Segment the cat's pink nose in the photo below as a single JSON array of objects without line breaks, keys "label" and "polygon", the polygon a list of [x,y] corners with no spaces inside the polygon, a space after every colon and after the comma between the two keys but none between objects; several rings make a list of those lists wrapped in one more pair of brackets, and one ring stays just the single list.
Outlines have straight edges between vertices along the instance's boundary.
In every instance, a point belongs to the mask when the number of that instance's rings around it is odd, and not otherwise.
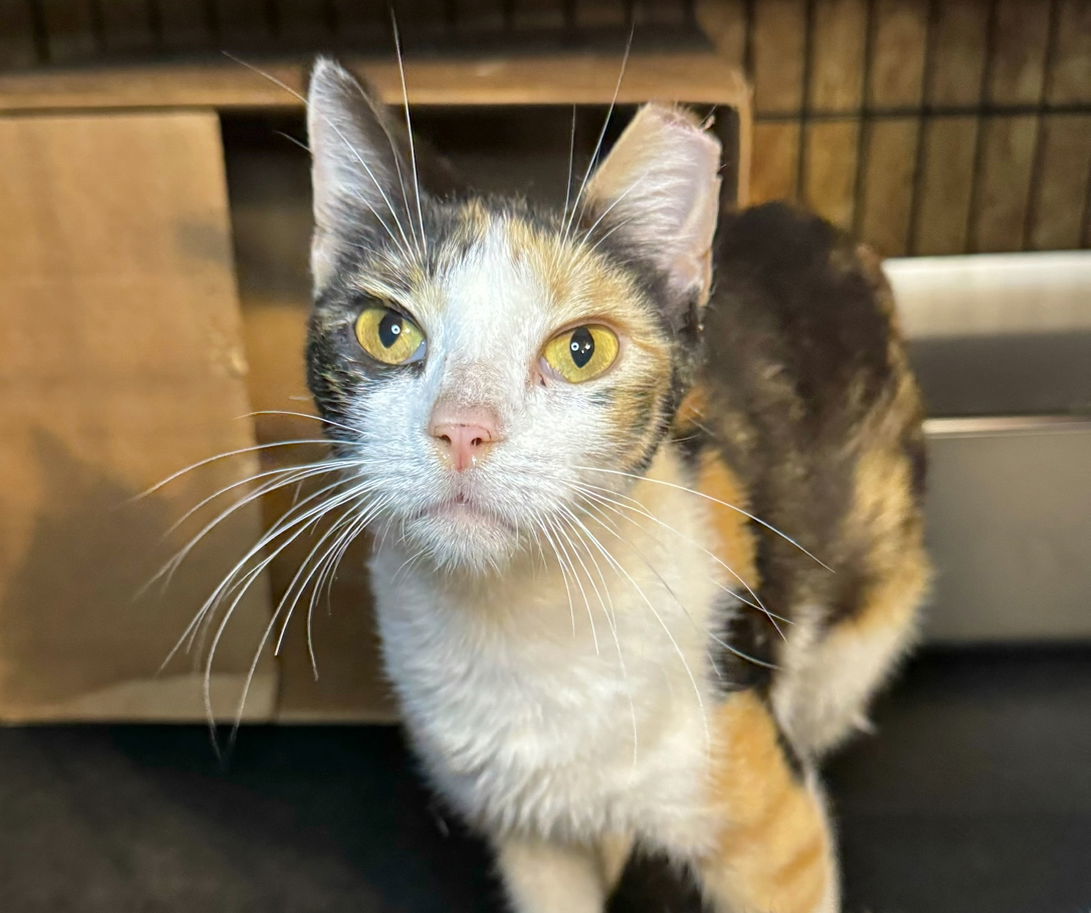
[{"label": "cat's pink nose", "polygon": [[463,471],[473,466],[486,455],[490,447],[499,439],[498,424],[495,414],[491,410],[483,408],[453,408],[437,405],[430,423],[429,432],[443,447],[455,471]]}]

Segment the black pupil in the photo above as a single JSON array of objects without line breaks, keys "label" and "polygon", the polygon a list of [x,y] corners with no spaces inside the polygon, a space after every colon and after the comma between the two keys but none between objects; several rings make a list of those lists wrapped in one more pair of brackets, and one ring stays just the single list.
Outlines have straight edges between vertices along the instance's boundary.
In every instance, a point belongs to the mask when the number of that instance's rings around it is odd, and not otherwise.
[{"label": "black pupil", "polygon": [[387,312],[382,319],[379,325],[378,332],[379,338],[384,347],[388,348],[392,347],[399,338],[403,330],[403,320],[398,314],[391,312]]},{"label": "black pupil", "polygon": [[595,344],[591,333],[587,327],[580,327],[573,332],[570,341],[569,347],[573,361],[577,367],[582,368],[588,363],[594,354]]}]

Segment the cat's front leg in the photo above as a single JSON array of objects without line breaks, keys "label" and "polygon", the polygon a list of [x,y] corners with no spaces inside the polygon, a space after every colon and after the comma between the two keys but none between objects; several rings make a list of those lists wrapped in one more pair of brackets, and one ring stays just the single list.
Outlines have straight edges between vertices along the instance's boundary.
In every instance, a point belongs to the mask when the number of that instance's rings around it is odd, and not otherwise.
[{"label": "cat's front leg", "polygon": [[610,886],[607,881],[612,876],[605,871],[603,855],[597,847],[521,836],[508,836],[495,841],[498,865],[510,908],[515,913],[603,913]]},{"label": "cat's front leg", "polygon": [[805,762],[792,758],[766,702],[751,692],[739,692],[726,698],[717,721],[723,747],[716,761],[714,784],[714,813],[720,820],[713,848],[697,860],[696,869],[704,894],[717,913],[837,913],[840,907],[835,845],[820,784]]}]

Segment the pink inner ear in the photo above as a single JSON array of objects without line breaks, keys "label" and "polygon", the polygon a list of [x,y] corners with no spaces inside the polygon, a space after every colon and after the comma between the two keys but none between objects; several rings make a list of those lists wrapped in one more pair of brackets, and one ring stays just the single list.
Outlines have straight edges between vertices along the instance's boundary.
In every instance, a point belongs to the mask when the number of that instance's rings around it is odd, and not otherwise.
[{"label": "pink inner ear", "polygon": [[701,288],[707,292],[710,276],[710,250],[719,210],[720,179],[718,173],[721,148],[717,139],[687,109],[654,104],[641,107],[589,184],[589,200],[594,211],[609,212],[609,220],[623,225],[626,237],[657,261],[670,277],[671,285],[678,289]]}]

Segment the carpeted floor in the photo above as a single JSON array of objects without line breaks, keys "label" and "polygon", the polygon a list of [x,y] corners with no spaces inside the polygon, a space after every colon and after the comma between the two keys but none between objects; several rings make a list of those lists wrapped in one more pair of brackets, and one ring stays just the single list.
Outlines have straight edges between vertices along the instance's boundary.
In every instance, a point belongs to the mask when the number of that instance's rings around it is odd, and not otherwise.
[{"label": "carpeted floor", "polygon": [[[264,727],[244,729],[228,771],[220,771],[201,727],[97,726],[0,729],[0,909],[9,913],[242,913],[487,913],[500,910],[484,849],[429,800],[395,729],[365,727]],[[828,775],[843,846],[847,913],[1080,913],[1091,910],[1091,651],[931,654],[918,658],[875,715],[881,733],[850,746],[830,766]],[[697,909],[680,900],[662,869],[649,862],[629,868],[613,913],[680,913]]]}]

